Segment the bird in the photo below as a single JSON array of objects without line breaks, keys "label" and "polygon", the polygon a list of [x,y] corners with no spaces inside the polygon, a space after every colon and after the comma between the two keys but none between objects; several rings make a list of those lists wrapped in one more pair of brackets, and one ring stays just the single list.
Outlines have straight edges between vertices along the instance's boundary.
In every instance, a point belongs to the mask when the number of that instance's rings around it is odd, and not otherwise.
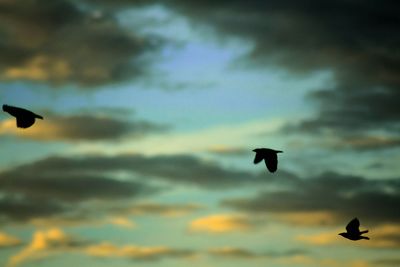
[{"label": "bird", "polygon": [[368,230],[360,231],[359,229],[360,223],[358,219],[359,218],[355,218],[347,224],[346,229],[347,232],[340,233],[338,234],[346,238],[354,241],[358,240],[363,239],[369,240],[371,238],[364,236],[362,236],[362,234],[370,232]]},{"label": "bird", "polygon": [[36,118],[41,119],[43,119],[43,117],[28,110],[21,108],[8,105],[3,105],[2,108],[3,110],[16,118],[16,123],[17,127],[22,128],[28,128],[34,124]]},{"label": "bird", "polygon": [[282,153],[283,151],[271,149],[269,148],[257,148],[253,150],[256,154],[254,160],[254,164],[257,164],[263,160],[264,160],[267,168],[271,173],[274,173],[277,169],[278,160],[277,153]]}]

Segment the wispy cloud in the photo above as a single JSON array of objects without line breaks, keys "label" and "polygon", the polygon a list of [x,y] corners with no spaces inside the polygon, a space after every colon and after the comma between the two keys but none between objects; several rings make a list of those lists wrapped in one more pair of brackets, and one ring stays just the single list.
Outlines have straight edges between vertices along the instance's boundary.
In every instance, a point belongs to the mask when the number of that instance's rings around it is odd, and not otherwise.
[{"label": "wispy cloud", "polygon": [[119,247],[110,243],[105,242],[100,244],[90,246],[85,249],[85,253],[91,256],[105,258],[122,258],[140,260],[159,260],[165,258],[188,258],[194,256],[196,253],[190,250],[185,250],[175,249],[163,246],[146,247],[133,245],[128,245]]},{"label": "wispy cloud", "polygon": [[99,141],[117,141],[124,137],[139,138],[154,133],[159,133],[164,132],[168,128],[164,125],[160,125],[145,121],[130,121],[108,116],[88,115],[68,115],[66,116],[51,114],[42,121],[37,123],[28,131],[22,131],[16,127],[16,123],[14,119],[10,119],[0,122],[0,135],[5,134],[18,136],[22,138],[44,141],[65,141],[69,142],[84,141],[88,142]]},{"label": "wispy cloud", "polygon": [[8,262],[7,266],[11,267],[18,266],[25,262],[33,261],[48,257],[55,253],[60,252],[71,251],[75,251],[87,244],[84,241],[75,237],[68,235],[59,228],[52,228],[52,229],[41,231],[37,231],[33,234],[32,241],[24,248],[19,252],[11,257]]},{"label": "wispy cloud", "polygon": [[194,232],[202,232],[219,234],[226,233],[234,233],[246,231],[253,229],[256,224],[247,217],[242,215],[228,214],[215,214],[195,219],[189,223],[189,231]]},{"label": "wispy cloud", "polygon": [[22,241],[18,238],[5,233],[1,233],[0,231],[0,248],[11,247],[13,247],[22,244]]}]

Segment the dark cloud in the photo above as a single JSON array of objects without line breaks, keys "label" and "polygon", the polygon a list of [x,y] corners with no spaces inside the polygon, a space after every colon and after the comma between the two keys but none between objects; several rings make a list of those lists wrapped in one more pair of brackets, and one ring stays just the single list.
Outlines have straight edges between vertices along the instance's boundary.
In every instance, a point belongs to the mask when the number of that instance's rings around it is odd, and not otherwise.
[{"label": "dark cloud", "polygon": [[201,205],[188,203],[189,204],[178,204],[180,203],[172,204],[155,203],[149,202],[144,203],[138,203],[134,205],[123,210],[123,213],[127,213],[137,215],[153,215],[172,216],[176,216],[193,212],[200,210],[202,207]]},{"label": "dark cloud", "polygon": [[355,217],[361,218],[365,221],[375,223],[396,223],[400,222],[400,215],[395,211],[400,203],[400,183],[396,180],[385,179],[371,180],[356,176],[342,175],[333,172],[329,172],[316,177],[305,179],[299,179],[296,184],[283,190],[279,190],[272,192],[263,192],[253,197],[247,198],[225,200],[221,204],[235,209],[252,213],[261,213],[268,212],[272,213],[321,212],[327,212],[338,216],[343,220]]},{"label": "dark cloud", "polygon": [[[256,185],[267,182],[274,183],[262,176],[243,171],[226,169],[213,162],[202,160],[196,157],[188,155],[155,156],[127,155],[107,156],[56,157],[47,158],[28,164],[18,166],[0,173],[0,193],[1,197],[0,202],[0,217],[5,220],[30,221],[34,219],[47,218],[58,216],[62,219],[75,221],[80,218],[87,221],[94,215],[101,217],[101,213],[109,213],[118,214],[122,210],[139,213],[145,209],[147,213],[158,213],[163,214],[195,211],[199,206],[181,205],[157,205],[145,204],[128,206],[117,202],[121,200],[129,200],[144,197],[159,190],[159,187],[147,185],[152,181],[165,181],[175,186],[184,185],[192,185],[207,189],[217,190],[234,188],[240,185]],[[94,205],[92,210],[86,210],[85,205],[89,202]],[[282,172],[283,177],[288,177],[289,182],[292,178],[289,174]],[[138,181],[139,177],[146,177],[146,183]],[[117,179],[122,172],[124,179]],[[93,202],[102,203],[98,205]]]},{"label": "dark cloud", "polygon": [[292,250],[277,252],[272,251],[266,252],[254,252],[250,250],[241,248],[231,247],[223,247],[221,248],[217,248],[209,249],[208,251],[210,255],[221,258],[226,258],[245,259],[249,259],[266,258],[264,257],[271,258],[288,257],[292,256],[309,254],[303,250]]},{"label": "dark cloud", "polygon": [[302,122],[297,126],[312,133],[324,130],[332,130],[342,133],[353,133],[377,128],[398,133],[400,126],[400,108],[396,101],[400,96],[400,56],[396,52],[400,43],[400,37],[397,33],[400,23],[400,5],[399,1],[387,0],[378,2],[353,0],[321,2],[317,0],[299,2],[291,0],[275,1],[198,1],[194,3],[180,0],[172,0],[167,2],[171,8],[178,10],[199,22],[208,24],[220,31],[253,40],[255,44],[255,48],[250,55],[253,61],[272,66],[277,65],[294,73],[307,74],[313,71],[326,70],[333,72],[334,83],[312,94],[312,98],[319,104],[319,110],[314,118]]},{"label": "dark cloud", "polygon": [[12,192],[39,199],[51,199],[55,201],[80,201],[101,199],[108,200],[132,197],[152,191],[142,183],[130,181],[121,181],[107,177],[103,177],[95,175],[86,175],[83,173],[66,175],[43,171],[42,172],[29,174],[20,172],[7,172],[0,175],[0,182],[1,188],[9,193]]},{"label": "dark cloud", "polygon": [[57,214],[61,214],[66,211],[66,207],[59,203],[51,202],[44,202],[40,200],[32,199],[16,195],[14,196],[2,196],[0,199],[0,222],[9,221],[24,221],[28,220],[32,218],[41,217],[50,217]]},{"label": "dark cloud", "polygon": [[128,135],[138,136],[142,136],[152,132],[160,132],[166,129],[166,127],[148,122],[142,121],[131,122],[109,117],[99,117],[87,115],[82,115],[80,116],[76,115],[74,116],[70,116],[50,118],[55,125],[60,129],[59,133],[55,138],[70,140],[110,140]]},{"label": "dark cloud", "polygon": [[397,136],[374,136],[360,135],[358,136],[346,136],[341,140],[338,141],[334,148],[348,148],[360,151],[375,150],[393,148],[397,148],[400,144],[400,138]]},{"label": "dark cloud", "polygon": [[90,8],[83,2],[61,0],[49,1],[18,0],[16,1],[0,1],[0,22],[2,26],[0,30],[0,56],[2,60],[0,64],[0,79],[5,80],[30,80],[57,84],[74,83],[88,88],[92,86],[129,79],[145,73],[148,63],[144,58],[147,52],[154,51],[157,41],[135,35],[122,29],[113,15],[99,10],[94,7]]},{"label": "dark cloud", "polygon": [[393,259],[387,258],[389,259],[381,259],[373,261],[373,264],[376,266],[395,266],[395,267],[400,265],[400,258],[391,258]]},{"label": "dark cloud", "polygon": [[[385,0],[380,2],[352,0],[331,1],[322,3],[318,0],[299,2],[291,0],[271,1],[254,0],[250,2],[238,1],[200,1],[192,2],[181,0],[169,0],[167,1],[152,1],[147,3],[160,3],[188,17],[197,23],[207,24],[219,32],[232,36],[237,36],[253,41],[255,46],[252,52],[248,55],[252,63],[261,63],[255,66],[277,66],[290,71],[295,74],[311,74],[315,71],[330,71],[333,75],[333,82],[311,94],[311,98],[318,104],[318,111],[314,117],[300,122],[295,128],[309,133],[334,132],[341,135],[354,134],[362,134],[366,131],[379,129],[396,134],[400,128],[400,108],[396,101],[400,96],[400,57],[397,52],[400,40],[397,30],[400,26],[400,2],[392,0]],[[101,6],[123,8],[143,3],[143,1],[118,1],[112,2],[99,0],[91,2]]]},{"label": "dark cloud", "polygon": [[[0,193],[2,197],[0,199],[0,218],[4,221],[10,220],[19,221],[29,221],[33,219],[60,216],[67,219],[72,217],[75,221],[77,216],[86,220],[92,215],[97,212],[101,213],[105,211],[105,204],[101,205],[99,210],[86,210],[85,206],[87,202],[92,201],[110,203],[116,202],[122,199],[126,200],[146,196],[160,189],[156,187],[132,180],[125,180],[115,179],[112,174],[102,174],[89,169],[84,170],[77,168],[61,169],[53,168],[50,162],[44,160],[25,166],[20,166],[10,170],[0,173]],[[85,210],[86,214],[81,212]],[[50,164],[46,166],[46,162]]]},{"label": "dark cloud", "polygon": [[231,188],[240,185],[249,185],[275,181],[283,177],[291,178],[291,174],[283,171],[267,181],[263,174],[257,175],[246,171],[224,168],[212,161],[208,161],[189,155],[169,155],[145,156],[138,154],[123,154],[115,156],[92,156],[70,157],[51,157],[29,164],[19,167],[19,171],[26,173],[34,173],[39,170],[45,170],[52,173],[63,173],[66,177],[71,173],[97,174],[102,173],[120,171],[126,171],[138,175],[165,181],[181,184],[187,184],[212,189]]}]

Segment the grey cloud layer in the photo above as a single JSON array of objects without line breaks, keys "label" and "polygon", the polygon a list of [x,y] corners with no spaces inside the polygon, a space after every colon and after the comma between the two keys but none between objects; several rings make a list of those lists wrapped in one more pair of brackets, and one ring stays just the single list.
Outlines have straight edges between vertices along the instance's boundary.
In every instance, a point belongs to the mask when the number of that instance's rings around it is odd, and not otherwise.
[{"label": "grey cloud layer", "polygon": [[342,175],[330,172],[319,176],[307,179],[300,179],[292,187],[285,190],[278,190],[274,192],[263,192],[249,198],[233,199],[225,200],[221,204],[235,209],[252,213],[269,212],[273,213],[296,212],[328,212],[338,216],[344,220],[358,216],[370,222],[379,223],[400,223],[400,216],[396,211],[400,203],[400,185],[399,180],[391,180],[387,179],[375,180],[368,180],[364,178],[355,176]]},{"label": "grey cloud layer", "polygon": [[[173,155],[151,156],[145,156],[138,154],[109,156],[83,156],[74,158],[70,157],[50,157],[32,164],[21,166],[18,170],[28,173],[34,172],[37,170],[46,170],[53,173],[60,172],[66,175],[70,173],[100,173],[118,171],[125,171],[139,175],[158,179],[170,182],[177,182],[211,189],[215,188],[234,187],[240,184],[256,184],[265,181],[261,175],[255,175],[249,172],[224,168],[214,162],[202,160],[196,157],[189,155]],[[284,171],[282,175],[287,175]]]},{"label": "grey cloud layer", "polygon": [[[159,189],[147,184],[152,181],[165,181],[171,186],[193,185],[208,190],[227,190],[243,186],[258,186],[262,192],[250,198],[224,200],[223,205],[245,212],[270,212],[274,213],[297,212],[329,212],[345,220],[351,217],[358,216],[375,223],[400,223],[400,217],[395,211],[400,203],[400,182],[395,179],[366,179],[362,177],[346,175],[330,172],[314,177],[303,179],[282,170],[272,177],[243,171],[226,169],[214,162],[206,161],[190,155],[178,155],[146,156],[135,154],[131,155],[64,157],[50,157],[33,163],[20,166],[0,174],[0,183],[3,195],[0,202],[2,217],[21,220],[70,212],[80,204],[93,200],[111,203],[115,200],[145,196]],[[142,206],[148,211],[153,208],[155,213],[169,212],[171,208],[155,205],[135,206],[138,214]],[[113,210],[130,210],[135,214],[135,208],[130,208],[125,204],[121,206],[115,206]],[[185,211],[196,207],[177,207],[170,211]],[[120,180],[114,178],[116,173],[123,174],[128,179]]]},{"label": "grey cloud layer", "polygon": [[[153,180],[169,181],[171,185],[191,185],[213,190],[216,189],[233,188],[239,185],[256,185],[265,181],[262,177],[250,173],[225,169],[213,162],[208,162],[192,156],[187,155],[146,157],[141,155],[120,155],[115,157],[101,156],[61,157],[51,157],[28,164],[19,166],[4,172],[0,173],[0,184],[1,192],[0,205],[1,209],[0,218],[4,220],[15,220],[24,221],[41,217],[64,216],[76,220],[76,216],[80,217],[91,216],[93,212],[96,213],[97,205],[93,206],[93,211],[88,212],[84,204],[90,201],[104,203],[98,212],[112,212],[108,208],[112,206],[115,212],[131,209],[131,213],[140,212],[141,208],[145,208],[147,212],[161,213],[176,212],[185,212],[199,208],[195,206],[163,206],[145,205],[127,208],[126,204],[114,203],[123,200],[144,197],[161,189],[147,183]],[[125,173],[127,178],[123,180],[115,178],[117,173]]]}]

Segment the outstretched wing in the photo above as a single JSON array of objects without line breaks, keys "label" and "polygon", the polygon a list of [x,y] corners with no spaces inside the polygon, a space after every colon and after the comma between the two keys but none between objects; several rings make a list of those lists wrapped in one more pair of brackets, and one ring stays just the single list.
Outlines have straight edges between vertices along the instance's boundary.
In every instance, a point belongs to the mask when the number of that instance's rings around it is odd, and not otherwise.
[{"label": "outstretched wing", "polygon": [[359,233],[359,229],[360,223],[358,219],[356,218],[355,218],[351,221],[350,221],[346,227],[347,232],[352,233]]},{"label": "outstretched wing", "polygon": [[268,170],[273,173],[274,172],[277,170],[277,166],[278,162],[277,154],[275,153],[271,153],[267,156],[269,157],[265,159],[265,163],[267,167]]},{"label": "outstretched wing", "polygon": [[256,152],[256,154],[254,160],[254,164],[257,164],[262,161],[264,157],[263,157],[262,153]]},{"label": "outstretched wing", "polygon": [[17,127],[22,128],[27,128],[33,125],[35,121],[35,118],[32,116],[20,116],[16,118]]}]

